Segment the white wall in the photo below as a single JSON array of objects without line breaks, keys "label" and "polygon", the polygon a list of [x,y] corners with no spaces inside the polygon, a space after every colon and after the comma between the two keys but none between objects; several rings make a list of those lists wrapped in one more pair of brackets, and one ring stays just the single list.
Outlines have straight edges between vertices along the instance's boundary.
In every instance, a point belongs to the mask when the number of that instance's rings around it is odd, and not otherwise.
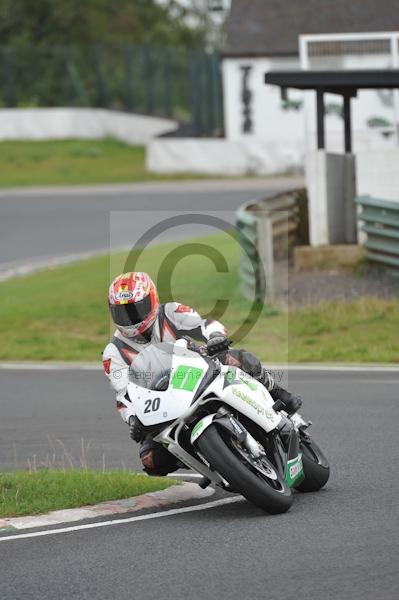
[{"label": "white wall", "polygon": [[[297,90],[288,90],[289,100],[303,100],[304,104],[301,110],[283,110],[281,105],[280,90],[277,86],[265,86],[264,81],[265,73],[272,70],[299,70],[299,59],[293,58],[226,58],[223,63],[223,75],[226,137],[230,140],[261,140],[270,144],[285,145],[287,154],[291,155],[296,167],[304,165],[306,152],[316,150],[316,108],[315,93],[311,91],[303,93]],[[383,98],[380,92],[373,90],[359,91],[358,97],[352,100],[353,136],[353,145],[355,153],[377,149],[385,150],[398,148],[397,136],[384,137],[381,131],[368,127],[367,122],[371,117],[383,117],[394,124],[395,118],[391,95],[384,92]],[[344,148],[343,121],[340,116],[329,114],[325,118],[327,152],[342,153]],[[241,67],[247,65],[253,66],[248,83],[253,94],[252,103],[252,116],[254,123],[254,131],[250,134],[243,132],[242,73]],[[339,68],[347,69],[356,68],[385,68],[387,59],[385,55],[340,56]],[[342,105],[342,97],[326,93],[324,102]]]},{"label": "white wall", "polygon": [[[265,73],[271,70],[290,70],[299,68],[299,59],[295,58],[252,58],[244,59],[228,58],[223,61],[222,70],[223,78],[226,137],[231,140],[248,139],[259,139],[270,142],[277,140],[288,143],[292,140],[304,140],[303,111],[284,111],[281,107],[280,88],[273,86],[266,86],[264,82]],[[248,86],[252,92],[251,110],[254,123],[254,132],[250,134],[242,132],[243,117],[242,90],[242,66],[251,66],[252,70],[249,77]],[[301,92],[293,90],[289,98],[301,100],[303,96]]]},{"label": "white wall", "polygon": [[356,158],[357,162],[357,189],[358,195],[369,195],[380,199],[393,200],[399,202],[399,148],[394,151],[390,150],[382,151],[372,151],[359,153]]},{"label": "white wall", "polygon": [[79,138],[80,139],[95,139],[107,137],[113,137],[130,144],[145,144],[153,138],[176,129],[177,123],[171,120],[101,109],[79,108],[40,108],[24,109],[0,109],[0,140],[19,140],[23,139],[32,140]]},{"label": "white wall", "polygon": [[291,168],[295,157],[301,154],[303,145],[291,146],[289,150],[284,142],[270,142],[259,140],[237,140],[215,139],[189,138],[182,139],[176,138],[161,138],[152,140],[147,146],[147,168],[151,171],[161,173],[195,173],[211,175],[241,175],[254,174],[265,175],[285,172]]},{"label": "white wall", "polygon": [[[228,58],[223,61],[222,69],[224,96],[225,126],[225,133],[227,140],[242,143],[249,147],[259,147],[268,148],[269,156],[262,163],[273,164],[276,172],[281,172],[290,169],[297,169],[303,167],[305,156],[305,128],[303,110],[295,111],[286,111],[282,109],[281,102],[280,89],[274,86],[266,86],[264,82],[265,73],[271,70],[287,70],[299,68],[299,59],[295,58],[254,58],[244,59]],[[253,133],[243,133],[242,72],[242,66],[252,66],[248,81],[248,86],[252,93],[251,105],[251,117],[253,121]],[[304,98],[302,92],[293,90],[290,95],[290,99],[300,101]],[[262,173],[271,172],[263,169]]]}]

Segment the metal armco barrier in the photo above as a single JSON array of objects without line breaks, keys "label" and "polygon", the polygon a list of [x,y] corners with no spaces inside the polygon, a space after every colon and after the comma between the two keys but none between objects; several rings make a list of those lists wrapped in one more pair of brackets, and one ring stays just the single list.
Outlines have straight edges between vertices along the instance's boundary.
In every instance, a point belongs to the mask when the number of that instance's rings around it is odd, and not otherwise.
[{"label": "metal armco barrier", "polygon": [[239,265],[240,286],[243,295],[252,300],[264,301],[264,299],[271,300],[275,299],[276,283],[276,264],[282,260],[289,260],[292,248],[296,242],[307,243],[308,237],[307,197],[304,189],[290,191],[279,193],[259,201],[251,201],[246,203],[238,209],[236,225],[238,230],[242,249]]},{"label": "metal armco barrier", "polygon": [[358,217],[363,223],[361,230],[367,234],[367,239],[364,244],[366,251],[365,257],[371,261],[381,263],[387,267],[399,268],[399,202],[373,198],[365,196],[355,198],[355,202],[361,207],[361,211]]}]

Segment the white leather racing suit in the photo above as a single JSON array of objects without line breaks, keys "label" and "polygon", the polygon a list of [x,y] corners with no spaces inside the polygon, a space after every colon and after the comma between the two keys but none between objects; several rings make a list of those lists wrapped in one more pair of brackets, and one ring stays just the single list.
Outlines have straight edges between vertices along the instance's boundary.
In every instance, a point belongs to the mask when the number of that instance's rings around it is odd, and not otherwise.
[{"label": "white leather racing suit", "polygon": [[215,320],[204,320],[196,311],[185,305],[175,302],[160,305],[158,315],[153,327],[150,341],[146,343],[138,342],[133,339],[125,337],[117,329],[103,352],[103,367],[112,387],[116,393],[116,406],[123,420],[128,424],[130,416],[135,414],[133,408],[127,408],[121,401],[127,392],[129,367],[136,355],[150,344],[165,341],[173,341],[186,335],[196,340],[207,341],[212,333],[226,333],[224,326]]}]

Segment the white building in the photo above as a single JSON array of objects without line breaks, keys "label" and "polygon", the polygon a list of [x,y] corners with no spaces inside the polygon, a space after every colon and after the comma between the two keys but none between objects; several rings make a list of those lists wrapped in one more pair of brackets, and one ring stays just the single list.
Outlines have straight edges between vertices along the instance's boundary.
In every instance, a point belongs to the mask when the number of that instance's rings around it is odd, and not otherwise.
[{"label": "white building", "polygon": [[[276,70],[295,70],[302,67],[299,54],[299,37],[305,34],[376,32],[399,30],[399,6],[397,0],[305,0],[296,3],[278,0],[233,0],[227,27],[227,44],[223,64],[223,75],[225,110],[225,133],[228,140],[241,141],[249,145],[267,141],[264,157],[264,169],[268,171],[268,163],[276,165],[282,170],[303,165],[305,152],[315,147],[315,121],[314,92],[289,91],[288,99],[283,101],[279,89],[264,84],[265,72]],[[397,145],[394,92],[372,91],[361,91],[353,103],[354,152],[374,148],[390,148]],[[375,39],[349,44],[345,42],[313,45],[307,69],[367,69],[394,67],[389,39],[381,40]],[[342,151],[342,101],[338,96],[326,96],[326,124],[327,148],[331,151]]]},{"label": "white building", "polygon": [[[378,39],[379,32],[399,31],[399,0],[302,0],[298,2],[283,0],[232,0],[226,28],[226,45],[222,64],[224,96],[225,138],[216,140],[194,139],[164,139],[151,142],[148,155],[148,165],[156,171],[190,171],[213,174],[242,174],[249,173],[266,174],[303,169],[306,153],[314,149],[316,140],[315,93],[289,90],[287,99],[282,99],[279,88],[264,85],[265,73],[274,70],[296,70],[302,67],[313,69],[350,69],[399,67],[399,55],[388,35]],[[397,146],[398,100],[396,91],[360,91],[357,98],[352,100],[354,150],[357,154],[372,150],[391,153]],[[342,100],[339,96],[325,95],[327,151],[342,152],[343,144]],[[316,34],[355,34],[361,32],[378,32],[373,36],[351,41],[312,43],[306,65],[300,58],[300,36]]]}]

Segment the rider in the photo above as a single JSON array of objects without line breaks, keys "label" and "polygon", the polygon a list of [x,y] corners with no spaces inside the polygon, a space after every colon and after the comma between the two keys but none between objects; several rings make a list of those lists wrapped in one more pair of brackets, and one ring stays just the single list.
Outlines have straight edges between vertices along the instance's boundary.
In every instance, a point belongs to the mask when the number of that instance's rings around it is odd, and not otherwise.
[{"label": "rider", "polygon": [[205,342],[208,355],[218,354],[219,359],[226,364],[237,366],[261,382],[268,390],[274,400],[280,400],[289,414],[293,414],[301,407],[302,401],[300,397],[287,391],[276,384],[271,373],[267,371],[253,354],[244,350],[230,349],[226,330],[222,324],[214,320],[205,320],[195,311],[186,305],[175,302],[160,304],[156,287],[148,274],[141,272],[129,272],[120,275],[114,279],[109,288],[108,303],[111,315],[117,329],[103,352],[103,368],[116,394],[116,406],[122,418],[130,427],[130,436],[134,441],[141,442],[140,457],[146,472],[152,475],[164,475],[178,468],[177,461],[164,447],[145,436],[141,423],[120,399],[129,399],[127,394],[128,376],[128,369],[137,354],[148,345],[165,341],[173,341],[184,336]]}]

